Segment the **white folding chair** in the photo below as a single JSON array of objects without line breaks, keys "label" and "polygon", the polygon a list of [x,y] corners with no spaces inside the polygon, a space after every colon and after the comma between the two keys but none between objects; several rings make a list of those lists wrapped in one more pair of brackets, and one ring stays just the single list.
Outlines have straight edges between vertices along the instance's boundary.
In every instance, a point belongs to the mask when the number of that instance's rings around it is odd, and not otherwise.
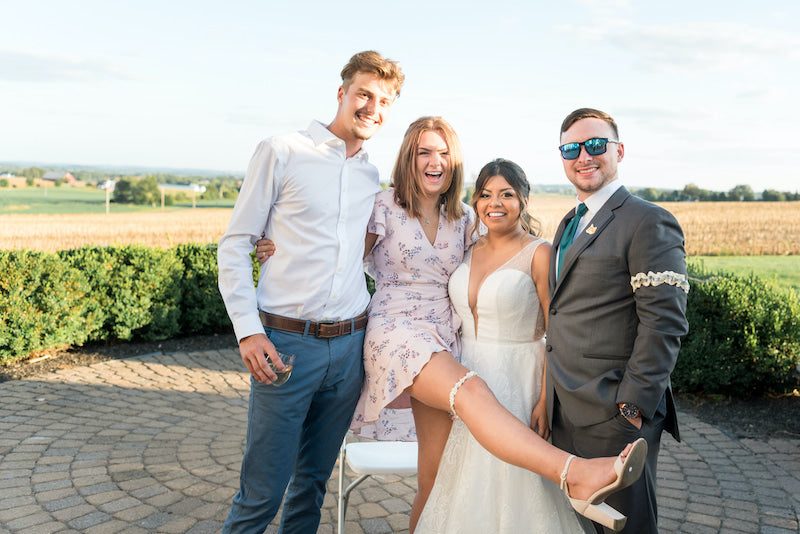
[{"label": "white folding chair", "polygon": [[[417,470],[417,442],[383,441],[347,442],[346,436],[339,454],[339,489],[337,534],[343,534],[346,511],[350,494],[354,488],[370,476],[389,474],[408,476],[416,474]],[[345,489],[344,484],[345,464],[358,476]]]}]

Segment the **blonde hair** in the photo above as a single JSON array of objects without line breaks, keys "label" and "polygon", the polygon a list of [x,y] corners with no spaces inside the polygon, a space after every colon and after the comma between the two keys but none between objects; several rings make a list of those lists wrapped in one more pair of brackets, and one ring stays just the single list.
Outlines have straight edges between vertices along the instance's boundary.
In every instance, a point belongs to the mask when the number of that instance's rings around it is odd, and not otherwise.
[{"label": "blonde hair", "polygon": [[[477,203],[481,193],[489,179],[495,176],[502,176],[515,191],[520,205],[520,224],[525,231],[537,237],[541,235],[541,222],[527,211],[527,200],[530,194],[530,184],[524,171],[519,165],[509,160],[498,158],[484,165],[477,177],[471,204],[474,211],[478,215]],[[477,233],[480,221],[477,217],[472,232]]]},{"label": "blonde hair", "polygon": [[443,138],[448,148],[450,169],[449,185],[446,191],[439,196],[439,206],[444,205],[446,218],[451,221],[459,219],[465,214],[460,199],[463,183],[463,160],[461,146],[457,136],[451,125],[440,117],[422,117],[411,123],[404,136],[392,173],[391,185],[394,189],[395,202],[415,218],[421,215],[419,204],[422,193],[417,180],[417,173],[416,156],[422,134],[427,131],[433,131],[439,133]]},{"label": "blonde hair", "polygon": [[385,58],[377,52],[373,51],[364,51],[354,54],[341,71],[342,87],[347,91],[355,75],[360,72],[374,75],[387,83],[388,87],[394,91],[395,96],[399,96],[405,77],[396,61]]}]

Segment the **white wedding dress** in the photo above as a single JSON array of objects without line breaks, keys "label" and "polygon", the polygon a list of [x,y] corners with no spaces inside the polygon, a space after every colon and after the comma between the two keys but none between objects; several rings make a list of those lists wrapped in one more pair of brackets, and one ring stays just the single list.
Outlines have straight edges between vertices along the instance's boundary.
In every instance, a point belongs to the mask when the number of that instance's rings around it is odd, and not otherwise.
[{"label": "white wedding dress", "polygon": [[[557,485],[524,469],[508,464],[491,455],[473,438],[463,421],[457,419],[453,424],[443,455],[433,489],[419,520],[415,534],[474,534],[567,533],[584,532],[583,519],[575,513]],[[540,239],[529,244],[501,267],[487,276],[479,289],[476,307],[478,319],[477,333],[468,298],[471,252],[451,276],[449,284],[450,299],[462,321],[462,363],[485,380],[500,402],[526,425],[530,424],[532,410],[540,395],[544,361],[544,324],[537,292],[531,276],[531,261],[536,248],[544,241]]]}]

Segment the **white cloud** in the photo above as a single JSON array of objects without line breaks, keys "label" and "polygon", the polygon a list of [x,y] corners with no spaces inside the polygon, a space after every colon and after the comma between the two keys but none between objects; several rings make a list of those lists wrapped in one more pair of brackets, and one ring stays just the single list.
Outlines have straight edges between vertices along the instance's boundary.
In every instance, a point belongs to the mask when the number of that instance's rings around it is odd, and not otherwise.
[{"label": "white cloud", "polygon": [[125,79],[129,78],[117,66],[104,59],[95,59],[77,58],[64,55],[48,54],[26,51],[0,50],[0,80],[16,82],[47,82],[70,81],[94,81],[106,79]]},{"label": "white cloud", "polygon": [[787,61],[794,63],[800,61],[800,35],[770,28],[761,28],[738,23],[719,22],[682,24],[678,26],[666,26],[631,24],[619,19],[615,24],[595,24],[583,27],[561,26],[558,30],[586,40],[604,42],[618,49],[629,51],[636,55],[635,65],[644,70],[658,72],[690,72],[714,70],[721,71],[740,71],[745,68],[757,68],[765,63],[772,65],[777,61]]}]

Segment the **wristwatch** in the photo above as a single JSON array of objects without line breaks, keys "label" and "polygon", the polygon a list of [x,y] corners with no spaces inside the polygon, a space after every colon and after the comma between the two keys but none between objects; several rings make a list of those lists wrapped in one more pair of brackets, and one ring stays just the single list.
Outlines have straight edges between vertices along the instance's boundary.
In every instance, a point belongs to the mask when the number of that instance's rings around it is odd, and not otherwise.
[{"label": "wristwatch", "polygon": [[628,419],[635,419],[640,413],[639,409],[636,405],[629,403],[621,403],[619,406],[619,410],[622,416]]}]

